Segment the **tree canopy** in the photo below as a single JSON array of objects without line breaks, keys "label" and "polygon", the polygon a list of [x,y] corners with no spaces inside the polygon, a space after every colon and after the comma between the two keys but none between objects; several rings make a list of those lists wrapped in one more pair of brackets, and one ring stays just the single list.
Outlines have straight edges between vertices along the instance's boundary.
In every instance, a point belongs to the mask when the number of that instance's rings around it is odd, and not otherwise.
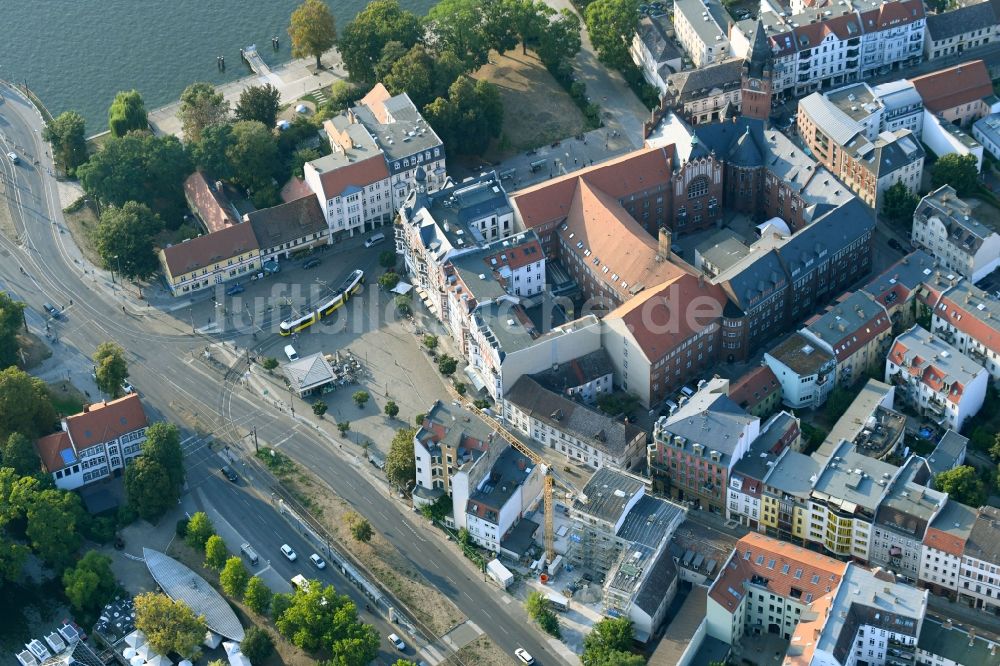
[{"label": "tree canopy", "polygon": [[974,155],[960,155],[956,153],[950,153],[939,158],[933,166],[931,171],[932,188],[936,189],[944,185],[951,185],[959,196],[963,196],[973,193],[978,185],[978,176],[977,161]]},{"label": "tree canopy", "polygon": [[345,68],[354,82],[373,81],[375,76],[375,66],[382,58],[383,50],[389,42],[396,42],[407,50],[417,43],[423,36],[423,30],[420,19],[414,13],[401,9],[398,0],[373,0],[345,26],[339,42],[339,49]]},{"label": "tree canopy", "polygon": [[326,650],[332,654],[335,663],[342,663],[346,666],[361,666],[369,663],[376,657],[380,640],[374,628],[358,620],[356,607],[349,597],[337,593],[332,585],[322,586],[319,581],[311,581],[307,591],[299,587],[291,598],[291,604],[283,610],[275,622],[278,631],[298,647],[310,652]]},{"label": "tree canopy", "polygon": [[883,194],[882,215],[889,220],[895,222],[901,222],[912,221],[913,214],[919,202],[918,198],[910,192],[904,183],[900,181],[887,188]]},{"label": "tree canopy", "polygon": [[225,564],[220,574],[220,584],[224,592],[228,595],[236,599],[241,599],[245,592],[250,576],[242,560],[239,556],[232,556],[226,560]]},{"label": "tree canopy", "polygon": [[[133,279],[144,279],[154,274],[158,268],[158,260],[154,250],[155,237],[163,228],[161,220],[146,204],[135,201],[127,201],[121,206],[109,206],[102,212],[96,232],[96,246],[105,267],[112,270],[119,270],[123,277]],[[110,385],[106,391],[114,396],[121,390]]]},{"label": "tree canopy", "polygon": [[88,160],[84,118],[78,113],[74,111],[67,111],[62,113],[47,124],[43,131],[42,137],[52,145],[53,155],[69,176],[75,175],[76,168]]},{"label": "tree canopy", "polygon": [[126,467],[124,478],[124,485],[129,506],[135,510],[142,518],[154,523],[169,509],[177,503],[177,493],[170,480],[170,476],[164,466],[157,461],[141,454]]},{"label": "tree canopy", "polygon": [[40,460],[34,446],[33,442],[19,432],[14,432],[4,441],[0,442],[0,462],[2,466],[13,469],[18,475],[23,476],[35,474],[40,471]]},{"label": "tree canopy", "polygon": [[241,651],[251,663],[260,663],[270,656],[274,649],[273,640],[270,633],[264,629],[256,626],[251,626],[246,629],[244,639],[240,644]]},{"label": "tree canopy", "polygon": [[[183,454],[180,445],[180,432],[176,425],[164,422],[157,422],[147,428],[146,439],[142,446],[142,455],[158,462],[164,467],[175,493],[179,491],[184,481]],[[176,500],[176,493],[172,499]]]},{"label": "tree canopy", "polygon": [[188,522],[185,537],[185,541],[193,548],[200,550],[205,550],[208,539],[212,536],[216,534],[214,526],[211,520],[204,511],[200,511],[192,514]]},{"label": "tree canopy", "polygon": [[315,56],[317,69],[322,67],[321,58],[323,53],[333,47],[336,42],[336,29],[334,17],[326,3],[321,0],[306,0],[292,12],[288,31],[292,44],[292,55],[297,58],[309,56]]},{"label": "tree canopy", "polygon": [[123,137],[131,131],[138,130],[144,131],[148,129],[148,118],[143,99],[140,93],[134,90],[118,92],[109,109],[108,115],[109,129],[113,137]]},{"label": "tree canopy", "polygon": [[232,125],[227,123],[209,126],[202,131],[200,141],[190,146],[190,154],[193,165],[207,174],[209,178],[228,179],[232,178],[233,171],[226,153],[233,142]]},{"label": "tree canopy", "polygon": [[280,90],[268,83],[260,86],[249,86],[243,90],[235,108],[235,115],[238,120],[248,120],[257,121],[269,128],[275,127],[278,113],[280,109],[281,99]]},{"label": "tree canopy", "polygon": [[17,334],[22,330],[24,323],[24,317],[23,312],[25,307],[24,303],[13,299],[6,291],[0,291],[0,367],[4,368],[17,364],[19,345],[16,338]]},{"label": "tree canopy", "polygon": [[222,538],[216,534],[212,534],[207,539],[205,543],[205,565],[210,568],[216,570],[220,570],[224,567],[229,556],[228,550]]},{"label": "tree canopy", "polygon": [[970,466],[961,466],[938,474],[933,481],[936,489],[947,493],[952,500],[974,507],[981,507],[987,499],[987,491],[984,483],[974,468]]},{"label": "tree canopy", "polygon": [[84,514],[79,496],[70,492],[50,488],[36,492],[28,504],[26,513],[27,521],[26,535],[30,542],[32,550],[43,560],[57,571],[62,571],[74,561],[82,540],[78,528]]},{"label": "tree canopy", "polygon": [[634,630],[631,621],[627,618],[605,618],[595,624],[592,630],[584,639],[584,650],[581,660],[583,666],[641,666],[646,663],[642,656],[630,653],[634,636]]},{"label": "tree canopy", "polygon": [[264,615],[269,611],[273,594],[271,590],[259,576],[254,576],[249,579],[245,590],[243,599],[245,604],[253,611],[259,614]]},{"label": "tree canopy", "polygon": [[188,86],[181,94],[178,115],[182,124],[182,129],[186,142],[195,143],[200,140],[203,130],[209,126],[226,122],[229,114],[229,104],[211,83],[197,82]]},{"label": "tree canopy", "polygon": [[584,13],[589,35],[601,62],[610,67],[621,70],[632,63],[629,47],[639,18],[638,10],[639,0],[595,0],[587,6]]},{"label": "tree canopy", "polygon": [[129,374],[127,361],[125,357],[125,350],[115,342],[107,341],[100,344],[94,352],[93,361],[95,366],[96,382],[100,390],[113,398],[118,397],[122,392],[122,384]]},{"label": "tree canopy", "polygon": [[415,463],[413,445],[413,438],[416,434],[416,429],[410,428],[402,428],[397,430],[391,442],[389,453],[387,454],[385,470],[388,480],[394,485],[400,488],[404,488],[415,479]]},{"label": "tree canopy", "polygon": [[[226,156],[232,168],[234,177],[240,184],[254,192],[274,189],[273,181],[279,161],[278,146],[272,130],[258,121],[245,121],[237,121],[232,128],[231,143],[226,150]],[[253,202],[257,204],[256,197]]]},{"label": "tree canopy", "polygon": [[14,432],[19,432],[29,438],[36,438],[41,435],[51,433],[56,426],[56,414],[48,395],[46,384],[40,380],[12,366],[0,371],[0,439],[6,439]]},{"label": "tree canopy", "polygon": [[541,32],[536,49],[537,54],[546,67],[553,69],[577,55],[581,47],[581,22],[579,17],[576,13],[564,8],[550,19]]},{"label": "tree canopy", "polygon": [[205,636],[207,629],[204,617],[195,615],[189,606],[182,601],[174,601],[164,594],[150,592],[141,594],[135,597],[135,626],[145,634],[152,648],[160,654],[176,653],[186,659],[195,659],[201,652],[200,646]]},{"label": "tree canopy", "polygon": [[[428,11],[426,21],[435,38],[435,49],[453,52],[464,64],[465,71],[473,70],[486,63],[489,48],[485,28],[486,24],[482,0],[441,0]],[[497,0],[501,3],[510,0]]]},{"label": "tree canopy", "polygon": [[62,579],[66,596],[74,608],[85,613],[92,613],[98,610],[112,598],[116,588],[116,580],[111,568],[111,558],[91,549],[77,562],[76,566],[65,570]]},{"label": "tree canopy", "polygon": [[445,145],[459,154],[479,154],[487,148],[491,139],[500,136],[504,111],[497,86],[487,81],[474,79],[463,75],[450,85],[447,99],[439,97],[424,108],[427,119],[435,129]]}]

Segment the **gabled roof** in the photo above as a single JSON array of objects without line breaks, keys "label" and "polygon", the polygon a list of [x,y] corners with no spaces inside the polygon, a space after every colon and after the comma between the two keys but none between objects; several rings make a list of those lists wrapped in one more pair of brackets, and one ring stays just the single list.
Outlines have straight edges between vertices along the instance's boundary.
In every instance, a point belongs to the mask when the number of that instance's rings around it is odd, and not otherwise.
[{"label": "gabled roof", "polygon": [[326,168],[324,158],[307,163],[319,173],[323,190],[322,194],[327,200],[357,191],[369,185],[389,178],[389,172],[383,155],[379,153],[362,160],[345,164],[336,168]]},{"label": "gabled roof", "polygon": [[926,30],[929,38],[933,41],[938,41],[954,37],[987,26],[992,26],[999,22],[991,1],[987,1],[961,6],[947,12],[928,14],[926,18]]},{"label": "gabled roof", "polygon": [[749,371],[736,380],[731,386],[729,395],[732,400],[746,409],[751,410],[759,404],[775,393],[781,391],[781,386],[772,370],[766,365],[761,365]]},{"label": "gabled roof", "polygon": [[321,352],[300,358],[299,360],[290,362],[283,367],[283,371],[296,390],[300,392],[311,390],[335,380],[336,376],[333,369]]},{"label": "gabled roof", "polygon": [[753,36],[750,42],[750,49],[747,55],[747,75],[752,78],[762,79],[768,62],[772,57],[771,45],[768,42],[768,40],[763,22],[758,18],[754,30]]},{"label": "gabled roof", "polygon": [[299,241],[317,233],[325,232],[328,228],[320,204],[315,196],[308,196],[272,207],[248,213],[247,220],[252,227],[261,248],[274,248],[291,241]]},{"label": "gabled roof", "polygon": [[860,290],[849,294],[828,308],[827,313],[809,320],[806,328],[812,335],[830,345],[838,362],[844,361],[875,338],[891,329],[891,320],[884,307],[869,295]]},{"label": "gabled roof", "polygon": [[664,436],[670,435],[683,437],[692,444],[700,444],[721,454],[720,466],[728,467],[743,435],[751,430],[752,424],[759,423],[759,418],[749,414],[722,392],[713,392],[710,385],[696,393],[673,414],[656,424],[656,430]]},{"label": "gabled roof", "polygon": [[910,79],[923,99],[926,109],[934,113],[943,112],[961,105],[980,100],[993,94],[992,82],[985,64],[982,60],[974,60]]},{"label": "gabled roof", "polygon": [[677,102],[681,104],[707,96],[713,90],[728,90],[740,87],[743,64],[743,58],[731,58],[720,62],[711,64],[701,68],[684,70],[671,75],[666,79],[667,93],[676,95]]},{"label": "gabled roof", "polygon": [[978,515],[975,509],[955,501],[948,501],[928,527],[923,539],[924,545],[947,553],[957,558],[961,558],[965,550],[965,546]]},{"label": "gabled roof", "polygon": [[935,259],[922,250],[917,250],[904,257],[862,288],[887,308],[909,300],[911,294],[926,278],[932,274],[935,263]]},{"label": "gabled roof", "polygon": [[956,404],[960,402],[966,386],[972,382],[978,375],[985,372],[983,367],[934,334],[916,325],[896,338],[887,358],[900,368],[900,372],[915,377],[936,393],[947,392],[946,399]]},{"label": "gabled roof", "polygon": [[237,256],[260,249],[251,224],[241,223],[161,249],[164,261],[171,275],[176,278],[190,272],[207,268]]},{"label": "gabled roof", "polygon": [[205,224],[209,233],[217,231],[227,226],[239,223],[238,217],[233,211],[230,203],[225,194],[216,188],[216,183],[209,183],[202,171],[196,171],[184,181],[184,192],[189,204]]},{"label": "gabled roof", "polygon": [[61,430],[36,440],[35,447],[43,466],[48,473],[53,473],[67,466],[74,464],[78,461],[67,433]]},{"label": "gabled roof", "polygon": [[116,400],[91,404],[82,412],[65,419],[66,428],[77,451],[114,439],[124,434],[146,427],[148,423],[147,418],[138,395],[134,393]]}]

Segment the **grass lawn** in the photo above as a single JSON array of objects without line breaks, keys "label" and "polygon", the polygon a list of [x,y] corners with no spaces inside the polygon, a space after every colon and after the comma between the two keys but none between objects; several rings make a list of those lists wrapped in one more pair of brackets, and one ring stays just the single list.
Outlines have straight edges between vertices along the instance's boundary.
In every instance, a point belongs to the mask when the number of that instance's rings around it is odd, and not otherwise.
[{"label": "grass lawn", "polygon": [[57,382],[49,384],[48,389],[50,401],[57,413],[62,416],[67,416],[76,414],[82,411],[83,405],[87,401],[86,396],[67,380],[62,380]]},{"label": "grass lawn", "polygon": [[35,367],[52,355],[51,349],[38,337],[30,333],[24,333],[23,330],[16,336],[22,362],[19,366],[23,370],[27,371]]},{"label": "grass lawn", "polygon": [[473,75],[476,79],[488,80],[498,86],[505,110],[501,140],[493,145],[485,156],[488,161],[498,161],[515,153],[527,150],[583,132],[585,123],[583,114],[573,101],[532,52],[523,55],[518,48],[504,54],[490,53],[490,60]]},{"label": "grass lawn", "polygon": [[89,205],[83,204],[78,209],[75,205],[63,210],[67,226],[74,240],[80,248],[88,262],[96,266],[103,266],[102,262],[96,248],[95,238],[98,221],[98,217],[93,207]]}]

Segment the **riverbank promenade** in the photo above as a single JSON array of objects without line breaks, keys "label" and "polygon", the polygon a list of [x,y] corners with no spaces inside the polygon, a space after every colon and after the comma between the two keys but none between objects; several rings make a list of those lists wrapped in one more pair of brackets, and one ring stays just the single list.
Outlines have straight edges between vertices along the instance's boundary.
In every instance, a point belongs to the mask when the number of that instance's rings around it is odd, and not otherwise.
[{"label": "riverbank promenade", "polygon": [[[328,87],[337,81],[347,79],[347,74],[343,67],[339,52],[335,49],[331,49],[322,56],[323,69],[316,70],[315,59],[311,57],[290,61],[281,65],[269,66],[269,71],[263,76],[254,74],[220,86],[216,88],[230,104],[230,108],[234,108],[242,91],[251,86],[270,83],[280,91],[282,105],[291,104],[303,96],[317,90]],[[172,134],[182,138],[181,122],[178,117],[180,100],[150,112],[149,121],[155,133],[161,135]],[[228,66],[243,67],[247,66],[243,62],[238,61]],[[266,50],[261,54],[266,56]]]}]

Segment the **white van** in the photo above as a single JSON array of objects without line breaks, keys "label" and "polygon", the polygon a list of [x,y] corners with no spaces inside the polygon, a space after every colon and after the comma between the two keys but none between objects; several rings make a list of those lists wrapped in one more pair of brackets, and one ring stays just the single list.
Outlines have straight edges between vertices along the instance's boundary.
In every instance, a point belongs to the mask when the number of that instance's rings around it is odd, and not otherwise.
[{"label": "white van", "polygon": [[290,361],[295,361],[299,359],[299,355],[298,354],[292,345],[286,345],[284,348],[284,352],[289,360]]},{"label": "white van", "polygon": [[366,239],[365,244],[365,248],[370,248],[377,244],[385,241],[385,237],[383,233],[379,232]]},{"label": "white van", "polygon": [[249,543],[245,543],[241,545],[241,553],[246,556],[250,563],[254,565],[257,565],[259,561],[259,556]]}]

